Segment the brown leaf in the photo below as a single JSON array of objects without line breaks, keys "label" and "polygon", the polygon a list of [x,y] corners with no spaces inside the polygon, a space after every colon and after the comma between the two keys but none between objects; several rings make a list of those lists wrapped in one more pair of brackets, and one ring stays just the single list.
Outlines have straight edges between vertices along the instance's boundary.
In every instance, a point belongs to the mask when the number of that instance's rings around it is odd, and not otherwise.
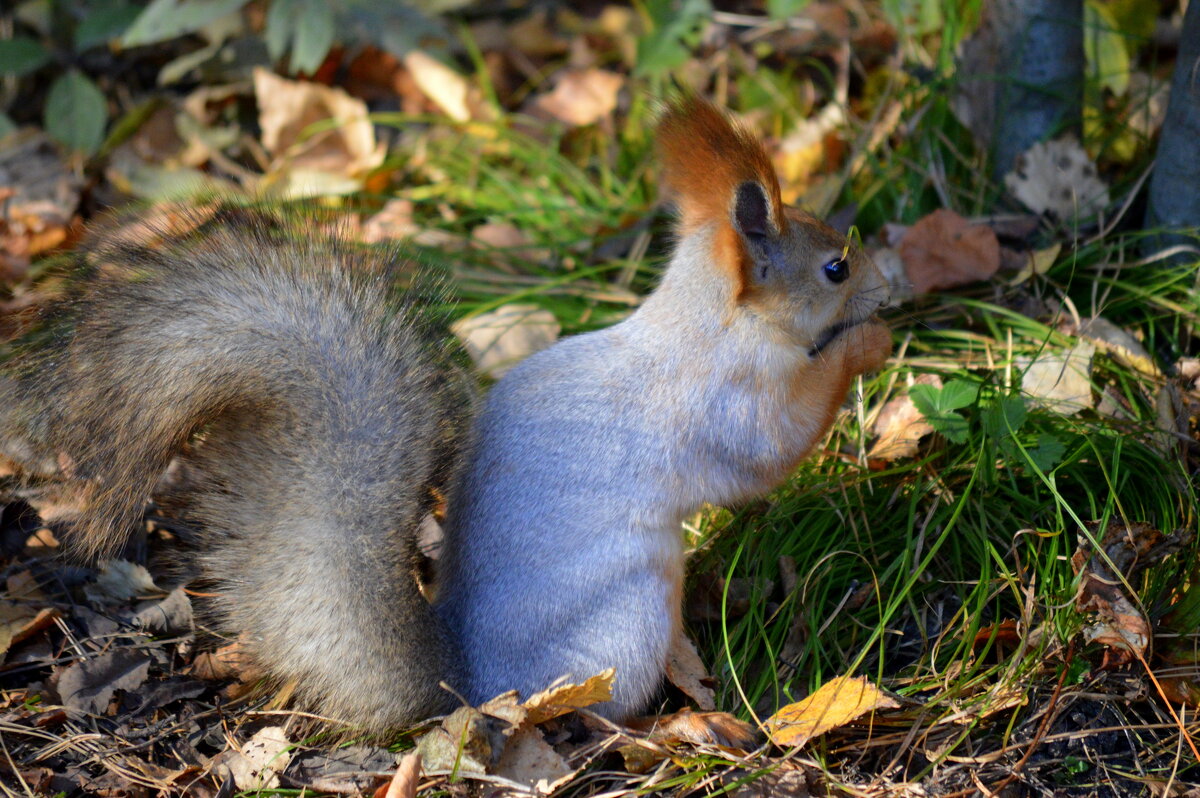
[{"label": "brown leaf", "polygon": [[[868,459],[892,462],[917,455],[919,440],[934,431],[907,394],[889,400],[881,409],[873,428],[877,439],[868,453]],[[932,385],[940,388],[942,383],[938,375],[924,374],[914,379],[914,384]]]},{"label": "brown leaf", "polygon": [[594,68],[579,70],[568,70],[560,75],[552,91],[536,98],[534,102],[535,110],[569,125],[579,127],[594,124],[612,113],[616,109],[618,95],[626,79],[619,74]]},{"label": "brown leaf", "polygon": [[412,751],[404,756],[397,768],[396,772],[385,788],[381,787],[376,793],[377,798],[412,798],[416,795],[419,784],[422,760],[419,751]]},{"label": "brown leaf", "polygon": [[[1105,667],[1117,667],[1135,658],[1142,659],[1151,640],[1151,628],[1147,618],[1126,593],[1124,583],[1105,559],[1095,554],[1089,541],[1081,534],[1079,546],[1071,558],[1072,569],[1081,577],[1075,600],[1076,608],[1083,613],[1095,615],[1096,619],[1083,630],[1087,642],[1097,642],[1107,647]],[[1128,526],[1112,520],[1100,544],[1110,562],[1127,580],[1140,561],[1144,561],[1162,540],[1163,534],[1149,524],[1133,523]],[[1095,531],[1099,526],[1092,522],[1089,527]]]},{"label": "brown leaf", "polygon": [[0,601],[0,663],[10,647],[26,640],[53,624],[54,620],[60,616],[60,612],[52,608],[43,608],[39,609],[20,603],[5,601]]},{"label": "brown leaf", "polygon": [[410,238],[420,231],[420,227],[415,222],[413,216],[415,208],[414,203],[407,199],[390,199],[380,211],[366,220],[362,227],[361,238],[365,243],[378,243]]},{"label": "brown leaf", "polygon": [[198,654],[186,672],[200,679],[216,681],[237,678],[242,681],[250,681],[260,677],[242,641],[236,641],[228,645]]},{"label": "brown leaf", "polygon": [[644,727],[649,723],[649,739],[655,742],[671,744],[714,745],[745,752],[755,749],[757,736],[753,726],[725,712],[694,712],[688,708],[662,717],[644,719],[639,723],[629,723],[632,728]]},{"label": "brown leaf", "polygon": [[560,755],[546,741],[541,731],[535,727],[528,727],[520,731],[510,739],[494,770],[495,774],[528,786],[537,793],[548,794],[573,776],[575,772]]},{"label": "brown leaf", "polygon": [[666,677],[668,681],[694,701],[701,710],[715,710],[715,695],[711,686],[713,679],[708,673],[694,645],[687,635],[681,632],[675,636],[668,657],[666,667]]},{"label": "brown leaf", "polygon": [[76,712],[92,714],[102,714],[107,710],[116,690],[132,691],[140,688],[148,676],[151,658],[140,652],[132,649],[113,649],[96,657],[76,662],[62,669],[57,675],[57,688],[64,706]]},{"label": "brown leaf", "polygon": [[987,225],[971,224],[955,212],[945,209],[940,209],[920,220],[905,233],[898,249],[915,294],[919,295],[930,291],[955,287],[990,278],[999,268],[1001,260],[999,242],[994,232]]},{"label": "brown leaf", "polygon": [[864,677],[836,677],[823,685],[809,697],[782,708],[766,721],[765,727],[773,743],[782,747],[798,746],[817,736],[844,725],[868,713],[879,709],[898,708],[898,703]]},{"label": "brown leaf", "polygon": [[561,684],[536,693],[524,702],[524,706],[529,710],[528,722],[535,725],[575,710],[610,700],[612,696],[612,686],[616,673],[615,668],[609,668],[579,684]]},{"label": "brown leaf", "polygon": [[[365,103],[341,90],[310,82],[286,80],[261,67],[254,71],[254,84],[264,147],[277,159],[277,166],[285,161],[290,169],[356,178],[381,164],[385,148],[377,142]],[[311,125],[328,121],[331,126],[315,133],[309,130]]]}]

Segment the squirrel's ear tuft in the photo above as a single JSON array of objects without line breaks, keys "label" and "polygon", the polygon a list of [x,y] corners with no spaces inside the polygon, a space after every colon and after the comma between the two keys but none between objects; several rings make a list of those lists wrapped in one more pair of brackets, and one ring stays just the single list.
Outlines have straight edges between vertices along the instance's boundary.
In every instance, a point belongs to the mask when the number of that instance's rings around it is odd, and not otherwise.
[{"label": "squirrel's ear tuft", "polygon": [[681,234],[685,236],[706,224],[715,223],[714,257],[718,264],[730,271],[735,279],[735,295],[740,296],[745,285],[743,272],[748,266],[748,257],[735,234],[751,235],[776,233],[783,214],[780,187],[770,159],[754,135],[706,101],[694,95],[687,95],[667,107],[660,119],[657,132],[658,151],[663,167],[663,183],[678,208]]},{"label": "squirrel's ear tuft", "polygon": [[744,236],[758,238],[776,234],[776,227],[771,217],[771,210],[766,190],[756,182],[743,182],[736,191],[733,215],[735,227]]},{"label": "squirrel's ear tuft", "polygon": [[684,234],[707,222],[728,218],[739,188],[746,182],[759,184],[765,192],[772,220],[782,217],[782,202],[779,184],[769,157],[753,135],[708,102],[693,95],[689,95],[669,106],[660,118],[657,134],[658,149],[663,166],[663,181],[679,209]]}]

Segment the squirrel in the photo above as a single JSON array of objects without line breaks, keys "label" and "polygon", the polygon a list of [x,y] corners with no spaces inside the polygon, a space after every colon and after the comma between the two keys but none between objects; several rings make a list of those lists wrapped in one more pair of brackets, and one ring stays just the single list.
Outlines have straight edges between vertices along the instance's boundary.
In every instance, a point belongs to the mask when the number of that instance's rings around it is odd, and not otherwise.
[{"label": "squirrel", "polygon": [[[579,680],[615,666],[614,697],[592,709],[618,722],[645,710],[660,685],[672,639],[682,633],[683,519],[708,503],[734,505],[778,486],[825,434],[856,375],[879,369],[891,352],[891,336],[874,315],[888,298],[887,284],[869,258],[842,235],[806,213],[785,206],[769,158],[754,136],[706,101],[689,95],[667,106],[658,123],[657,142],[664,184],[678,211],[677,242],[660,284],[627,319],[609,328],[567,338],[523,361],[492,386],[476,415],[465,379],[416,302],[395,302],[391,259],[331,240],[222,221],[157,248],[109,242],[93,249],[96,276],[72,309],[73,331],[28,358],[0,386],[0,437],[25,460],[58,463],[82,499],[79,548],[91,555],[108,554],[127,539],[160,475],[175,456],[186,455],[199,477],[187,495],[184,517],[200,531],[194,545],[201,574],[214,584],[223,629],[243,634],[258,665],[323,713],[371,731],[396,729],[453,709],[459,701],[441,682],[474,704],[514,688],[526,696],[565,676]],[[417,576],[416,528],[431,506],[432,487],[446,492],[445,535],[431,602],[423,596]]]}]

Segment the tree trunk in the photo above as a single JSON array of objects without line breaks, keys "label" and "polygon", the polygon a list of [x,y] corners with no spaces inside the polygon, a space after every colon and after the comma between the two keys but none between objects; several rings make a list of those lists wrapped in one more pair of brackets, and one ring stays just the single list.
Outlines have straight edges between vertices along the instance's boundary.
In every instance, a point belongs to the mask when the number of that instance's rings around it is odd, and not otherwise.
[{"label": "tree trunk", "polygon": [[999,57],[995,109],[994,168],[997,181],[1013,169],[1015,158],[1034,144],[1066,132],[1078,133],[1081,128],[1085,63],[1083,31],[1083,0],[992,0],[987,9],[996,37],[997,53]]},{"label": "tree trunk", "polygon": [[[1191,0],[1187,9],[1165,118],[1157,151],[1157,157],[1150,183],[1145,227],[1153,233],[1145,245],[1149,253],[1182,243],[1196,244],[1200,225],[1200,0]],[[1188,258],[1187,253],[1180,253],[1175,259]]]}]

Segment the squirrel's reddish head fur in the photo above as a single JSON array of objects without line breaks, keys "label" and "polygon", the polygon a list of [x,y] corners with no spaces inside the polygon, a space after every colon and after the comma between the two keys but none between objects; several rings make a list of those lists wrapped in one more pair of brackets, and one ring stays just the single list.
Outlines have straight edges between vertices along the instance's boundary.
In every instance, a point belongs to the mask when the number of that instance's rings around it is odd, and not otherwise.
[{"label": "squirrel's reddish head fur", "polygon": [[685,236],[710,223],[716,223],[713,260],[733,278],[735,297],[740,297],[745,288],[745,270],[749,265],[749,256],[733,225],[732,212],[739,187],[746,183],[757,183],[768,199],[771,220],[777,230],[783,219],[783,206],[779,183],[769,157],[755,136],[705,100],[690,94],[669,106],[660,119],[657,134],[658,151],[663,165],[663,183],[678,208],[680,233]]}]

